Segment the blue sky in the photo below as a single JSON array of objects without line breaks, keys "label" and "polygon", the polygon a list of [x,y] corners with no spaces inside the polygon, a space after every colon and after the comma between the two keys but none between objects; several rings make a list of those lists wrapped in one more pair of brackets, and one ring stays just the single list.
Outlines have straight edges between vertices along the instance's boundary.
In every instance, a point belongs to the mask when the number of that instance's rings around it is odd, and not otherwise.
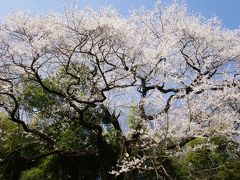
[{"label": "blue sky", "polygon": [[[218,17],[222,22],[225,27],[233,29],[240,27],[240,0],[186,0],[190,11],[198,13],[208,18],[214,15]],[[63,11],[63,4],[71,4],[72,0],[0,0],[0,17],[2,18],[8,13],[12,11],[29,9],[34,12],[42,12],[46,13],[50,11],[59,11],[59,12]],[[128,15],[130,10],[135,9],[133,8],[138,8],[143,5],[148,9],[152,7],[156,0],[78,0],[80,8],[87,6],[91,6],[96,9],[105,6],[110,5],[118,9],[122,15]],[[165,3],[169,3],[171,0],[161,0]]]}]

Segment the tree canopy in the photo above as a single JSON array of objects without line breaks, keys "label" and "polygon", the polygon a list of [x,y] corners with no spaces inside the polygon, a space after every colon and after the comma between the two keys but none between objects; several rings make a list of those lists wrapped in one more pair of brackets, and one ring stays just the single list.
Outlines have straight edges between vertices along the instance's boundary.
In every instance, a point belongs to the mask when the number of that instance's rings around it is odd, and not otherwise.
[{"label": "tree canopy", "polygon": [[53,13],[46,15],[33,16],[28,13],[20,12],[7,16],[0,24],[0,105],[1,109],[0,124],[0,161],[0,178],[7,179],[116,179],[236,179],[240,178],[239,162],[240,85],[240,29],[230,30],[223,27],[217,18],[208,19],[189,13],[185,6],[177,3],[164,7],[157,2],[154,9],[134,11],[129,17],[123,17],[111,7],[96,11],[89,8],[79,11],[74,8],[66,10],[64,15]]}]

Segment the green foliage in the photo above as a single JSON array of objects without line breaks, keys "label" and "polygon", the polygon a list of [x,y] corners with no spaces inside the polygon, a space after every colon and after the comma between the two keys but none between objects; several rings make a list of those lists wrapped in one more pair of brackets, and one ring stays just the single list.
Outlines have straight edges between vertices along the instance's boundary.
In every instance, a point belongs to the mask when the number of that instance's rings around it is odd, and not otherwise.
[{"label": "green foliage", "polygon": [[[194,148],[194,146],[199,145],[203,145],[210,142],[218,147],[212,150],[204,147],[200,149],[193,151],[189,151],[186,155],[179,159],[172,157],[172,163],[173,164],[177,179],[205,179],[207,176],[207,179],[219,179],[223,180],[228,179],[239,179],[240,172],[239,168],[240,162],[238,159],[232,157],[231,152],[228,151],[226,146],[225,147],[226,142],[226,137],[216,136],[209,139],[205,138],[197,138],[185,144],[184,148],[190,147]],[[222,148],[223,145],[225,148]],[[236,149],[233,151],[236,152]]]},{"label": "green foliage", "polygon": [[135,129],[138,124],[137,118],[138,116],[138,110],[136,106],[132,106],[129,110],[127,118],[127,122],[128,126],[132,129]]},{"label": "green foliage", "polygon": [[176,179],[183,180],[190,179],[194,179],[190,176],[192,175],[189,173],[189,168],[178,159],[176,158],[172,158],[172,164],[174,168]]},{"label": "green foliage", "polygon": [[79,133],[78,135],[74,130],[70,129],[67,129],[63,131],[60,135],[59,142],[59,146],[60,144],[61,149],[69,150],[74,149],[79,149],[79,148],[84,145],[82,145],[82,140],[80,135],[79,137]]},{"label": "green foliage", "polygon": [[205,138],[196,138],[192,140],[185,144],[185,147],[189,147],[187,146],[192,147],[193,147],[197,145],[207,143],[208,140]]},{"label": "green foliage", "polygon": [[41,179],[51,180],[56,179],[56,172],[57,160],[56,156],[52,156],[54,155],[50,156],[49,156],[43,159],[41,163],[37,166],[27,170],[23,171],[21,174],[20,180],[43,180]]},{"label": "green foliage", "polygon": [[211,168],[212,165],[211,158],[212,160],[211,153],[208,149],[202,149],[200,150],[199,150],[195,152],[191,152],[186,155],[183,161],[184,164],[194,167],[194,168],[204,170],[202,169],[207,169]]},{"label": "green foliage", "polygon": [[104,132],[103,136],[104,136],[107,142],[108,143],[113,145],[117,145],[118,144],[118,140],[117,133],[113,126],[107,126],[107,130],[108,131]]},{"label": "green foliage", "polygon": [[[20,96],[19,98],[21,99],[22,103],[28,112],[39,112],[39,116],[40,115],[48,117],[51,116],[51,112],[56,104],[57,104],[57,100],[50,94],[45,90],[37,83],[33,81],[34,82],[29,82],[29,83],[25,85],[24,90]],[[45,80],[44,83],[49,84],[51,84],[52,83],[47,80]]]},{"label": "green foliage", "polygon": [[45,179],[44,172],[42,169],[35,167],[29,170],[23,171],[21,176],[20,180],[38,180]]},{"label": "green foliage", "polygon": [[212,138],[211,136],[210,142],[211,142],[217,145],[221,145],[225,143],[226,143],[227,139],[226,137],[222,136],[213,136]]},{"label": "green foliage", "polygon": [[240,171],[239,169],[240,165],[240,161],[233,160],[225,162],[222,166],[220,166],[217,170],[217,175],[214,177],[210,179],[212,180],[239,180],[240,178]]},{"label": "green foliage", "polygon": [[4,113],[1,113],[0,116],[0,157],[7,154],[15,149],[20,146],[20,145],[25,143],[24,135],[21,126],[20,126],[8,119]]}]

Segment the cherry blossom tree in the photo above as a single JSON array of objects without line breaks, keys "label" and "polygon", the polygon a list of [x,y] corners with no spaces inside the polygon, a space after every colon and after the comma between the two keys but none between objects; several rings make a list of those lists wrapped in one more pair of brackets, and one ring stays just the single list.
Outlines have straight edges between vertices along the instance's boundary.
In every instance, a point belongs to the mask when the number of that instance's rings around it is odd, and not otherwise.
[{"label": "cherry blossom tree", "polygon": [[[9,120],[21,125],[25,132],[34,137],[47,146],[50,151],[39,156],[45,156],[56,153],[63,156],[69,153],[67,149],[62,149],[57,138],[31,125],[39,113],[49,112],[50,114],[40,117],[41,121],[48,124],[59,123],[63,129],[62,119],[66,118],[89,131],[96,137],[97,145],[94,152],[100,162],[102,179],[110,178],[111,174],[128,178],[128,172],[136,170],[144,171],[153,170],[158,180],[162,176],[171,179],[171,175],[157,155],[158,150],[164,151],[166,156],[182,157],[189,150],[183,146],[197,137],[206,139],[205,143],[190,147],[192,151],[203,148],[218,148],[207,140],[211,137],[218,136],[226,138],[226,143],[230,146],[237,141],[240,116],[240,56],[240,31],[223,28],[220,22],[217,18],[206,19],[189,13],[184,5],[173,3],[167,7],[163,7],[158,2],[153,10],[141,10],[133,12],[129,17],[122,17],[114,9],[106,8],[97,12],[91,9],[85,9],[81,11],[74,9],[66,10],[64,15],[54,13],[42,16],[33,16],[28,13],[19,12],[6,17],[0,26],[0,104],[4,112],[8,113]],[[104,163],[105,157],[103,145],[107,143],[104,133],[108,132],[108,127],[112,127],[116,131],[119,147],[118,162],[109,170]],[[48,106],[41,107],[35,106],[28,107],[29,99],[26,93],[26,87],[31,84],[40,87],[55,102]],[[127,127],[127,120],[132,108],[136,109],[132,118],[134,126]],[[90,149],[85,148],[84,152],[89,153]],[[88,115],[91,110],[92,116]]]}]

